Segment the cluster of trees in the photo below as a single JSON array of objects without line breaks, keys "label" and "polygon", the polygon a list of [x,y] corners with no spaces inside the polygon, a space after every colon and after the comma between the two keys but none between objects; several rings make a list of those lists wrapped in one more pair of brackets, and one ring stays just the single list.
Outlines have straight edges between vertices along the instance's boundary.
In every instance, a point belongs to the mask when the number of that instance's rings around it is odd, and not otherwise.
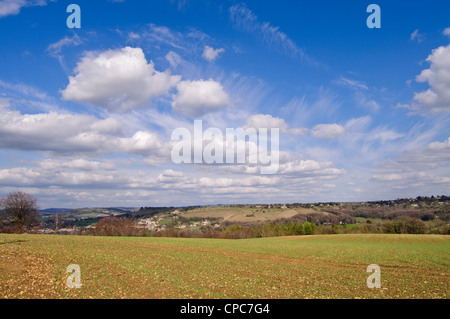
[{"label": "cluster of trees", "polygon": [[328,210],[330,214],[316,213],[312,213],[306,214],[304,215],[307,221],[313,222],[318,225],[327,224],[352,224],[356,223],[356,219],[348,214],[343,212],[338,211],[334,211]]},{"label": "cluster of trees", "polygon": [[426,229],[425,224],[422,220],[416,218],[408,217],[401,217],[394,220],[386,222],[382,224],[382,228],[384,233],[399,234],[424,234]]},{"label": "cluster of trees", "polygon": [[145,230],[137,228],[135,223],[130,219],[126,218],[110,217],[103,218],[91,228],[84,232],[83,233],[87,235],[102,236],[145,236],[148,234]]},{"label": "cluster of trees", "polygon": [[375,223],[368,219],[366,223],[361,223],[350,225],[331,225],[327,226],[323,225],[317,227],[316,234],[337,234],[360,233],[376,233],[399,234],[450,234],[450,225],[444,221],[440,220],[426,223],[419,219],[406,216],[401,216],[394,219]]}]

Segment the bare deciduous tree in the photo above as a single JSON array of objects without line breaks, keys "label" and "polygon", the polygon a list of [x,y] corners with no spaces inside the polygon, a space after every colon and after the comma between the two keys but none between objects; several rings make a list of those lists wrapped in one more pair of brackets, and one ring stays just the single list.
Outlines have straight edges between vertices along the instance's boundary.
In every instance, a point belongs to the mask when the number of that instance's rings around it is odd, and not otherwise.
[{"label": "bare deciduous tree", "polygon": [[3,212],[5,219],[13,223],[18,231],[22,232],[26,228],[37,224],[37,214],[38,208],[37,203],[37,199],[30,195],[19,191],[20,192],[12,192],[4,198],[0,198],[0,205],[3,209]]}]

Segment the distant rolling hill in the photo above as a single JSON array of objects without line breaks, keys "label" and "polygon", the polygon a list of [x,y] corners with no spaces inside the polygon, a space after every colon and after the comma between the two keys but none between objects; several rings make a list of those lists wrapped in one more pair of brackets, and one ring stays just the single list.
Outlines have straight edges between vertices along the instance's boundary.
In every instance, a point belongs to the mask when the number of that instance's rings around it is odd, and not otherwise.
[{"label": "distant rolling hill", "polygon": [[79,219],[94,218],[114,216],[118,216],[128,214],[135,212],[139,208],[127,207],[96,207],[94,208],[78,208],[74,209],[58,208],[50,208],[38,211],[44,216],[49,217],[55,214],[61,214],[63,219]]},{"label": "distant rolling hill", "polygon": [[58,213],[62,213],[71,211],[74,209],[68,208],[50,208],[46,209],[40,210],[38,212],[45,215],[53,214]]}]

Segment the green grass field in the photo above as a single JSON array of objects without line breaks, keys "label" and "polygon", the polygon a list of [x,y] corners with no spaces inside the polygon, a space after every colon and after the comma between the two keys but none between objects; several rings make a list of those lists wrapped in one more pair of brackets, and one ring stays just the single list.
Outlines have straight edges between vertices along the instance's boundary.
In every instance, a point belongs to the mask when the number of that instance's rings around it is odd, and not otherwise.
[{"label": "green grass field", "polygon": [[[206,239],[107,237],[37,235],[16,235],[0,234],[0,298],[7,298],[448,298],[450,279],[450,236],[438,235],[382,235],[376,234],[354,235],[323,235],[236,240]],[[81,269],[81,289],[69,289],[66,285],[67,274],[66,269],[69,264],[78,264]],[[366,271],[368,264],[378,264],[381,269],[381,288],[367,289],[366,280],[369,275]]]}]

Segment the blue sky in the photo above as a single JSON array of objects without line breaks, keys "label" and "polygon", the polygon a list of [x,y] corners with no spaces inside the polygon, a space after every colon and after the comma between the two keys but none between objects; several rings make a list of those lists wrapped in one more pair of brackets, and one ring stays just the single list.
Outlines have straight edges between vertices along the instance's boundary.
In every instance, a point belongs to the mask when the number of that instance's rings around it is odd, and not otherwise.
[{"label": "blue sky", "polygon": [[[359,201],[450,194],[450,4],[446,1],[302,1],[209,1],[205,0],[137,1],[100,1],[0,0],[0,196],[17,189],[37,196],[41,207],[130,206],[186,205],[228,203]],[[191,129],[195,119],[203,120],[205,128],[275,127],[280,129],[280,169],[274,175],[262,175],[249,164],[174,164],[171,158],[171,132],[178,127]],[[71,29],[66,26],[67,5],[77,3],[81,9],[81,29]],[[373,2],[381,7],[381,29],[368,29],[366,7]]]}]

